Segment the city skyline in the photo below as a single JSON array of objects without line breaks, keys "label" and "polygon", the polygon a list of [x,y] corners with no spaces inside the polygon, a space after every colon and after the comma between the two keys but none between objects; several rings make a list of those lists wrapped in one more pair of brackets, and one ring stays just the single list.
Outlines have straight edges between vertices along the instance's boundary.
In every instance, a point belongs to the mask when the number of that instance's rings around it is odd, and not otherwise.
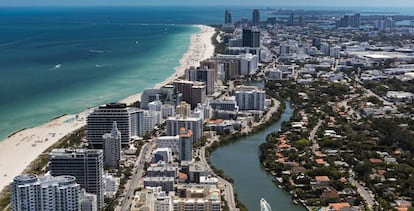
[{"label": "city skyline", "polygon": [[[38,0],[34,2],[33,0],[22,0],[17,2],[12,0],[5,0],[0,2],[0,6],[122,6],[126,5],[141,6],[184,6],[197,6],[201,5],[212,6],[304,6],[308,7],[309,6],[313,7],[317,6],[328,7],[362,7],[373,6],[372,1],[366,1],[350,0],[345,2],[341,2],[326,0],[314,0],[310,6],[308,0],[294,0],[287,2],[283,1],[259,0],[258,1],[242,0],[237,1],[235,0],[224,1],[214,0],[206,1],[208,0],[202,0],[189,4],[188,1],[182,0],[170,0],[166,1],[156,0],[144,0],[140,1],[128,0],[86,0],[61,1],[45,0]],[[375,2],[374,7],[414,7],[414,3],[409,0],[396,0],[391,3],[387,0],[379,0]]]}]

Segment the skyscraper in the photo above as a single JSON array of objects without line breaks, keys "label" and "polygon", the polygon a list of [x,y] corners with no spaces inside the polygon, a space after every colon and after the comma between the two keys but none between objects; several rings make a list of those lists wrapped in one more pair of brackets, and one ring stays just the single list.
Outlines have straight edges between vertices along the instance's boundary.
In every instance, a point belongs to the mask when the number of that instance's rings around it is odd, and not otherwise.
[{"label": "skyscraper", "polygon": [[172,136],[179,135],[180,133],[180,129],[183,128],[187,129],[192,131],[193,136],[192,140],[194,142],[198,141],[201,137],[203,132],[203,120],[199,118],[179,118],[171,117],[169,118],[168,118],[166,123],[167,125],[167,136]]},{"label": "skyscraper", "polygon": [[111,132],[113,122],[116,121],[118,129],[121,133],[121,143],[123,147],[128,147],[130,139],[130,116],[126,104],[120,103],[111,103],[99,107],[92,112],[87,118],[87,139],[90,145],[90,148],[99,149],[103,149],[103,141],[102,136],[107,133]]},{"label": "skyscraper", "polygon": [[53,176],[38,177],[34,175],[20,175],[15,177],[10,186],[11,188],[11,210],[15,211],[26,210],[43,210],[66,211],[76,211],[80,210],[80,201],[81,196],[80,185],[75,182],[76,178],[72,176],[67,176],[51,177]]},{"label": "skyscraper", "polygon": [[177,91],[178,92],[182,93],[183,101],[184,101],[190,104],[192,108],[196,107],[198,103],[204,103],[204,102],[206,98],[206,87],[203,82],[184,81],[180,80],[182,81],[174,81],[174,85]]},{"label": "skyscraper", "polygon": [[348,27],[359,28],[361,23],[361,17],[359,13],[351,15],[345,15],[337,21],[336,25],[338,28],[343,27]]},{"label": "skyscraper", "polygon": [[121,154],[121,133],[118,129],[117,126],[117,122],[113,121],[113,126],[111,132],[103,135],[104,145],[103,149],[104,153],[104,164],[106,167],[117,168],[118,166]]},{"label": "skyscraper", "polygon": [[299,19],[298,24],[300,27],[304,27],[306,25],[305,18],[304,16],[299,16]]},{"label": "skyscraper", "polygon": [[264,111],[265,105],[264,107],[265,97],[265,91],[258,90],[257,87],[254,87],[245,86],[241,87],[238,87],[238,89],[235,93],[237,104],[238,105],[240,110],[257,110]]},{"label": "skyscraper", "polygon": [[192,159],[192,150],[193,146],[192,135],[193,135],[191,130],[188,130],[184,128],[180,128],[179,140],[178,144],[179,150],[179,160],[182,161],[191,161]]},{"label": "skyscraper", "polygon": [[294,24],[294,13],[292,12],[289,17],[287,23],[288,26],[293,26]]},{"label": "skyscraper", "polygon": [[250,27],[252,28],[245,27],[247,28],[243,28],[242,37],[243,43],[243,47],[253,47],[255,48],[260,47],[260,32],[257,27]]},{"label": "skyscraper", "polygon": [[258,9],[254,9],[252,13],[252,25],[256,26],[260,24],[260,13]]},{"label": "skyscraper", "polygon": [[54,149],[49,155],[49,165],[50,175],[55,176],[70,175],[76,177],[76,182],[89,193],[97,194],[97,206],[99,210],[102,209],[104,201],[103,180],[103,150],[81,149]]},{"label": "skyscraper", "polygon": [[358,28],[360,28],[361,20],[361,18],[360,13],[358,13],[354,15],[354,20],[353,27]]},{"label": "skyscraper", "polygon": [[196,81],[205,82],[206,86],[206,94],[209,95],[213,94],[214,92],[215,78],[215,73],[214,69],[210,69],[207,67],[198,68],[190,67],[191,68],[185,70],[185,74],[186,80],[191,81]]},{"label": "skyscraper", "polygon": [[141,136],[141,137],[145,134],[144,129],[144,110],[142,110],[135,108],[129,108],[128,110],[130,117],[130,132],[131,136]]},{"label": "skyscraper", "polygon": [[232,11],[230,10],[226,10],[225,13],[225,22],[223,23],[227,24],[231,24],[232,22]]}]

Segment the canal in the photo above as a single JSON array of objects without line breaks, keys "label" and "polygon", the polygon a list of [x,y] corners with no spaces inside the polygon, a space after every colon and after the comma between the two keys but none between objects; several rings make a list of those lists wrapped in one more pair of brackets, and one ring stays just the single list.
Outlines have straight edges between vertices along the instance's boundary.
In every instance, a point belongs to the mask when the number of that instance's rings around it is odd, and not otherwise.
[{"label": "canal", "polygon": [[259,159],[259,145],[265,142],[266,136],[273,131],[277,131],[281,128],[281,124],[285,121],[289,121],[293,113],[293,108],[289,102],[285,102],[286,108],[279,121],[273,124],[266,129],[256,134],[242,138],[237,142],[219,148],[213,152],[210,159],[214,166],[223,170],[225,174],[234,179],[234,187],[240,201],[251,211],[255,211],[260,210],[259,200],[264,197],[270,205],[273,211],[300,211],[307,210],[302,206],[298,205],[294,205],[291,201],[290,195],[284,190],[279,188],[272,182],[273,176],[267,173],[261,165]]}]

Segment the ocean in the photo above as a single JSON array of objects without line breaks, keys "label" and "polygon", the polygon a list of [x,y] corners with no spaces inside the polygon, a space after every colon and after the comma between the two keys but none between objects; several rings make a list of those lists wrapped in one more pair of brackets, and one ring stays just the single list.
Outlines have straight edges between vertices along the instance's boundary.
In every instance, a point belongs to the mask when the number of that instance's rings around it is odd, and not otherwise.
[{"label": "ocean", "polygon": [[[17,130],[42,124],[57,116],[64,114],[77,113],[87,108],[110,102],[114,102],[153,86],[174,73],[174,67],[178,66],[180,58],[187,51],[191,35],[199,30],[192,24],[222,24],[225,9],[233,9],[233,20],[238,20],[242,17],[251,18],[251,8],[247,7],[121,7],[64,7],[60,8],[50,7],[41,7],[31,8],[0,8],[0,141]],[[262,18],[266,16],[263,11]]]},{"label": "ocean", "polygon": [[[183,16],[176,16],[168,10],[160,9],[154,13],[142,8],[129,9],[125,8],[38,8],[34,9],[24,8],[2,8],[0,14],[0,140],[17,130],[42,124],[59,115],[79,112],[90,107],[119,100],[153,86],[175,72],[174,67],[178,66],[179,60],[188,49],[191,34],[197,32],[199,28],[189,25],[200,21],[191,22]],[[178,17],[175,21],[172,17]]]}]

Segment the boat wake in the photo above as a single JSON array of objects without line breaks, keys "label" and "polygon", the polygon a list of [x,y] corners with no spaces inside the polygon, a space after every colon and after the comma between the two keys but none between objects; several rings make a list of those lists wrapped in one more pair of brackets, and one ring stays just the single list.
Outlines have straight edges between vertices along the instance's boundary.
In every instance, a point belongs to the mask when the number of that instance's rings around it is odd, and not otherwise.
[{"label": "boat wake", "polygon": [[105,51],[101,50],[95,50],[92,49],[88,50],[89,52],[94,53],[105,53]]},{"label": "boat wake", "polygon": [[48,69],[51,70],[57,70],[61,68],[63,66],[60,64],[55,65],[53,68]]},{"label": "boat wake", "polygon": [[96,68],[100,68],[110,66],[110,64],[96,64],[95,66]]}]

